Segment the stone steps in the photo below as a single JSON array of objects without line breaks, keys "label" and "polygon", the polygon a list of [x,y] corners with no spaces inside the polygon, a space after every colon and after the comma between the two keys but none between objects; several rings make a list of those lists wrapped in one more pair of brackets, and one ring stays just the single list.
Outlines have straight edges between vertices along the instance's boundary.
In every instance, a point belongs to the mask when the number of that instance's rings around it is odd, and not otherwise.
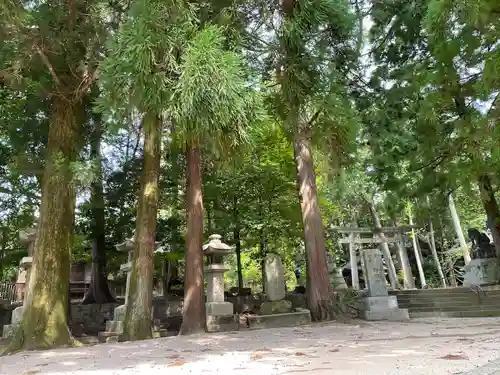
[{"label": "stone steps", "polygon": [[417,290],[393,291],[389,294],[397,296],[399,308],[408,308],[410,318],[449,317],[489,317],[500,316],[500,286],[490,286],[482,288],[468,288],[466,287]]}]

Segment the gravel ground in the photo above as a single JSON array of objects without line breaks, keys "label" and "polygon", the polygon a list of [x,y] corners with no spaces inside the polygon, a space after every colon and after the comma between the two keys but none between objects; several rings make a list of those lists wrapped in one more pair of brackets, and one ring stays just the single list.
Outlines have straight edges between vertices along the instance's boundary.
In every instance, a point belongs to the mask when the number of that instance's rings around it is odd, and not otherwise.
[{"label": "gravel ground", "polygon": [[406,323],[384,322],[355,322],[351,324],[318,324],[294,328],[287,328],[192,336],[164,338],[131,343],[110,343],[74,349],[61,349],[42,352],[26,352],[0,358],[0,375],[60,375],[64,374],[85,375],[123,375],[142,374],[146,375],[207,374],[269,375],[286,374],[337,375],[374,375],[397,374],[411,375],[456,374],[473,370],[479,374],[483,372],[477,367],[485,365],[489,368],[496,366],[492,361],[500,356],[500,318],[472,318],[468,319],[421,319]]}]

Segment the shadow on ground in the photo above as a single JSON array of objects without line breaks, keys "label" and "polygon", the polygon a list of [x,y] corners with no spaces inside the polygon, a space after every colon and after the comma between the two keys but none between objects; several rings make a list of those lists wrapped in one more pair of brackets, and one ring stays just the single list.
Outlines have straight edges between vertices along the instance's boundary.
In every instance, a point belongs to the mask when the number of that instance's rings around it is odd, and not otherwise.
[{"label": "shadow on ground", "polygon": [[52,375],[73,374],[77,375],[174,374],[235,374],[269,375],[273,374],[354,375],[402,374],[409,375],[456,374],[484,364],[500,355],[500,349],[497,344],[500,337],[500,322],[496,320],[444,320],[407,323],[393,323],[383,322],[367,324],[319,324],[297,328],[288,328],[181,337],[173,337],[129,343],[100,344],[91,347],[23,353],[0,358],[0,375]]}]

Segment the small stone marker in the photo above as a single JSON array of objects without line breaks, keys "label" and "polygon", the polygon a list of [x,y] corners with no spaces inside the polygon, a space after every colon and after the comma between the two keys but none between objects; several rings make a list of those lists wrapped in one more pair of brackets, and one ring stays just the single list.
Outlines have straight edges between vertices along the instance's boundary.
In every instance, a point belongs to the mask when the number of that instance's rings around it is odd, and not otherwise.
[{"label": "small stone marker", "polygon": [[265,279],[265,290],[267,297],[269,301],[278,301],[284,299],[286,294],[285,291],[284,268],[281,259],[277,254],[270,253],[266,255],[264,263]]},{"label": "small stone marker", "polygon": [[366,279],[368,291],[369,296],[373,297],[380,296],[388,296],[388,292],[386,282],[385,274],[382,261],[382,257],[381,253],[379,249],[367,249],[363,251],[363,257],[366,269]]}]

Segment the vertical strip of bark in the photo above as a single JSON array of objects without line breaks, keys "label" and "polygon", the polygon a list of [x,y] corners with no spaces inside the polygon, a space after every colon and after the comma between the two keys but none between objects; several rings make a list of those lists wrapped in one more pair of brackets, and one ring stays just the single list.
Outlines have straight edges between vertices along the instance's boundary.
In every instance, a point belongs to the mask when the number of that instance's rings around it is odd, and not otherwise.
[{"label": "vertical strip of bark", "polygon": [[187,335],[204,331],[205,325],[204,290],[203,267],[203,252],[202,248],[203,234],[203,204],[202,187],[201,164],[201,151],[198,145],[188,144],[187,149],[187,227],[186,240],[185,263],[184,293],[183,319],[179,335]]},{"label": "vertical strip of bark", "polygon": [[107,261],[106,256],[105,215],[105,208],[103,186],[102,164],[100,150],[101,146],[102,128],[101,118],[94,119],[94,129],[91,142],[91,158],[96,162],[96,175],[91,187],[92,191],[91,202],[91,210],[93,223],[92,234],[92,264],[90,285],[81,304],[91,304],[95,303],[100,304],[105,303],[114,302],[115,300],[110,291],[107,278],[106,265]]},{"label": "vertical strip of bark", "polygon": [[480,192],[481,199],[487,216],[488,225],[491,231],[493,239],[495,250],[496,256],[500,258],[500,214],[497,202],[496,201],[490,177],[487,175],[482,175],[479,179],[478,183]]},{"label": "vertical strip of bark", "polygon": [[72,243],[72,234],[74,226],[75,192],[72,169],[72,164],[76,159],[78,151],[80,122],[79,116],[82,109],[82,102],[72,103],[57,95],[53,99],[51,110],[52,115],[49,131],[47,149],[48,154],[43,177],[40,212],[34,249],[33,260],[21,324],[5,351],[32,350],[71,345],[73,341],[67,325],[68,290],[70,271],[70,258]]},{"label": "vertical strip of bark", "polygon": [[457,211],[455,205],[452,193],[448,194],[448,203],[451,216],[455,231],[459,240],[460,248],[462,249],[464,260],[466,265],[470,263],[471,259],[468,247],[465,240],[461,226],[460,219]]},{"label": "vertical strip of bark", "polygon": [[132,267],[124,328],[120,340],[127,341],[147,339],[152,337],[152,321],[151,317],[152,309],[153,273],[153,259],[155,247],[157,216],[161,147],[161,120],[156,113],[146,113],[143,121],[144,143],[144,164],[141,182],[141,189],[139,194],[136,224],[136,237],[135,246],[132,256]]},{"label": "vertical strip of bark", "polygon": [[306,285],[307,305],[311,313],[311,318],[316,321],[330,320],[334,318],[334,314],[332,302],[332,287],[329,280],[322,218],[318,201],[313,158],[309,141],[303,132],[296,132],[294,142],[294,154],[297,173],[297,179],[299,198],[301,207],[304,232],[304,239],[306,250],[306,269],[307,281]]}]

